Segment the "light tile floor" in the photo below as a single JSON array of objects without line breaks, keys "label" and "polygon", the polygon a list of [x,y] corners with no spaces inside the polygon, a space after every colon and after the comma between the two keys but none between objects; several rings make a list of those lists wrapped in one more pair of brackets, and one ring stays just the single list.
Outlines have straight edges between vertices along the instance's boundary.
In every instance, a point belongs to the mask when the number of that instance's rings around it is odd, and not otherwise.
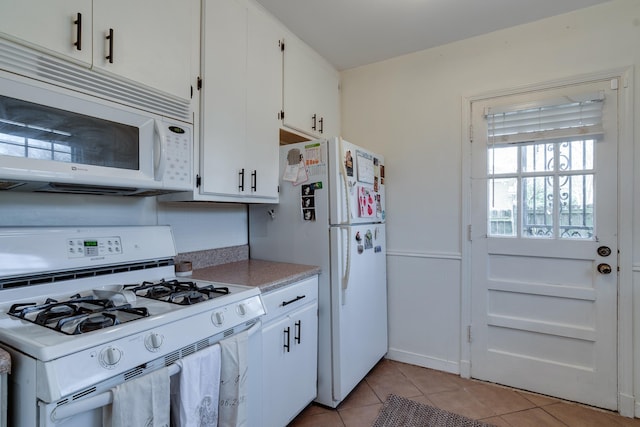
[{"label": "light tile floor", "polygon": [[389,360],[383,359],[335,410],[312,403],[295,419],[290,423],[289,427],[370,427],[375,419],[387,395],[391,393],[502,427],[591,427],[626,426],[640,427],[640,419],[633,419],[622,417],[615,413],[553,398],[480,381],[464,379],[456,375]]}]

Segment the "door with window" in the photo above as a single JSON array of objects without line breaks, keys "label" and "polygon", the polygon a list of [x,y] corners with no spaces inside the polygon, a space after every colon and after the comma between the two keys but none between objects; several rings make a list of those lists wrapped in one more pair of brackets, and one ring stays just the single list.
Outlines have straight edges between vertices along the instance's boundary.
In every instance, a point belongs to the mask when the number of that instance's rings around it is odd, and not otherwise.
[{"label": "door with window", "polygon": [[615,81],[602,81],[480,100],[472,103],[471,240],[472,276],[471,377],[610,409],[617,408],[617,97]]}]

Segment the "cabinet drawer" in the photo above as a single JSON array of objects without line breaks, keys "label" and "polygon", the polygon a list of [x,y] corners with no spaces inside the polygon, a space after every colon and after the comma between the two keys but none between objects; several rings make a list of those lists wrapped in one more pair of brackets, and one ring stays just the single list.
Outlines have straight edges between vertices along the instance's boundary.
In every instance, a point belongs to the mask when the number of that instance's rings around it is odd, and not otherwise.
[{"label": "cabinet drawer", "polygon": [[318,276],[314,276],[296,283],[267,293],[262,295],[263,301],[266,307],[266,314],[262,319],[263,323],[266,323],[273,319],[286,314],[310,302],[317,300],[318,292]]}]

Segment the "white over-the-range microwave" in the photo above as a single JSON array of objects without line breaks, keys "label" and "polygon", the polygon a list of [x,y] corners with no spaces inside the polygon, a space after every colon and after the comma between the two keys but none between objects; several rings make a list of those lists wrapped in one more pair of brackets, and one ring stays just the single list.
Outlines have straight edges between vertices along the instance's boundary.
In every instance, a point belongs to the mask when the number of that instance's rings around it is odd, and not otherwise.
[{"label": "white over-the-range microwave", "polygon": [[168,118],[124,105],[0,70],[0,191],[26,191],[148,196],[177,191],[191,191],[193,184],[193,128],[190,123]]}]

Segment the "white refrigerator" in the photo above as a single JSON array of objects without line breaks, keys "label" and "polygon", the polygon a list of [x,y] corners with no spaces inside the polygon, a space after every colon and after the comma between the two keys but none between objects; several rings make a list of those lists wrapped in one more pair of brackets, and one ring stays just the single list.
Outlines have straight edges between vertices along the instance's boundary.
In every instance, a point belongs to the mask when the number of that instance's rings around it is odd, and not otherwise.
[{"label": "white refrigerator", "polygon": [[322,271],[319,277],[318,386],[316,402],[334,408],[344,399],[386,353],[388,348],[385,224],[385,174],[383,157],[339,138],[286,145],[280,148],[280,174],[279,205],[252,205],[249,209],[249,241],[251,258],[321,266]]}]

